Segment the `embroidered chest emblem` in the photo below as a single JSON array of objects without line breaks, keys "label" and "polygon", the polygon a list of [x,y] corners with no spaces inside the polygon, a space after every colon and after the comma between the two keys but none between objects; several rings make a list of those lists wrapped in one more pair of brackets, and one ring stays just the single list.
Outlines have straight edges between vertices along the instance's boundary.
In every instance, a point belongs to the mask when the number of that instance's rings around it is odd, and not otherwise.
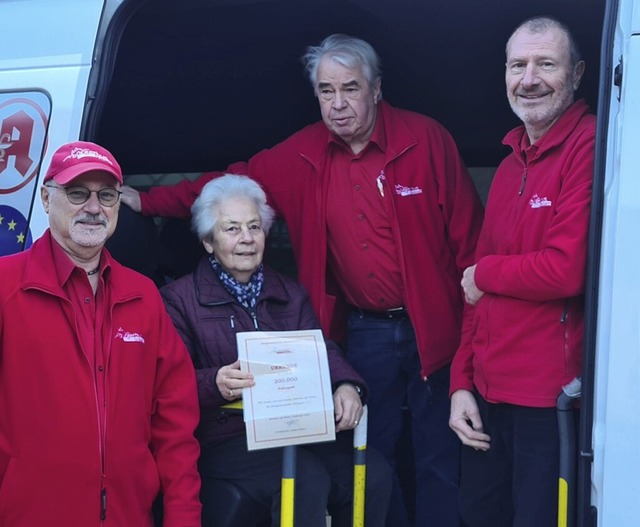
[{"label": "embroidered chest emblem", "polygon": [[529,206],[530,204],[531,208],[535,209],[543,207],[548,207],[552,206],[552,202],[546,197],[540,197],[536,193],[529,201]]},{"label": "embroidered chest emblem", "polygon": [[423,194],[423,190],[418,186],[412,187],[404,186],[396,183],[395,188],[396,193],[401,196],[407,196],[419,194]]},{"label": "embroidered chest emblem", "polygon": [[115,335],[116,339],[120,338],[125,342],[137,342],[144,343],[145,341],[144,337],[138,333],[134,333],[126,331],[123,328],[119,327]]}]

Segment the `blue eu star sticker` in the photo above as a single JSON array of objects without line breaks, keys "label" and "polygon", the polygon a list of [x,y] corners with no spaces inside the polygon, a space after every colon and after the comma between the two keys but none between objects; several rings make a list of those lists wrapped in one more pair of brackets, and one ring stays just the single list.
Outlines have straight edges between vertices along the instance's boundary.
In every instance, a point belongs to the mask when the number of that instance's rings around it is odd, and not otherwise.
[{"label": "blue eu star sticker", "polygon": [[4,256],[22,251],[29,248],[32,243],[32,236],[25,217],[17,210],[12,207],[5,205],[0,205],[0,256]]}]

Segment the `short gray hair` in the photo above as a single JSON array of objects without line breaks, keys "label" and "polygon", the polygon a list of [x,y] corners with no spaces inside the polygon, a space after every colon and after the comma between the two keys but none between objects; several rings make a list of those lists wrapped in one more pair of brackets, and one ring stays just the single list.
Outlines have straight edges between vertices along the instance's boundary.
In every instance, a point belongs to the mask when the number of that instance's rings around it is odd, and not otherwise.
[{"label": "short gray hair", "polygon": [[333,34],[324,39],[319,46],[309,46],[302,58],[309,79],[315,92],[317,85],[317,73],[319,65],[323,57],[327,56],[347,68],[354,69],[361,66],[364,76],[372,88],[376,81],[381,78],[381,69],[379,56],[371,45],[362,39],[342,34]]},{"label": "short gray hair", "polygon": [[257,182],[247,176],[231,174],[225,174],[205,184],[200,194],[191,207],[192,219],[192,227],[201,242],[209,237],[218,219],[220,204],[231,198],[247,198],[253,200],[258,208],[263,230],[267,236],[275,217],[275,212],[267,203],[266,194]]},{"label": "short gray hair", "polygon": [[511,34],[507,42],[505,51],[508,56],[508,48],[514,34],[521,29],[525,29],[530,33],[536,34],[545,32],[552,28],[556,28],[562,31],[567,36],[569,43],[569,47],[571,66],[573,67],[582,60],[580,51],[576,41],[571,31],[568,26],[559,20],[548,16],[538,16],[527,19],[518,25]]}]

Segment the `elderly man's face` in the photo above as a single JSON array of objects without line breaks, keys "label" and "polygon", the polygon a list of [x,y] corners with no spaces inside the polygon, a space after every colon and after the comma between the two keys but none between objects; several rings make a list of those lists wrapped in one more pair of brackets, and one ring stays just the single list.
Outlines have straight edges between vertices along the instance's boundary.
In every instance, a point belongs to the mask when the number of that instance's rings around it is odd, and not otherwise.
[{"label": "elderly man's face", "polygon": [[566,34],[559,28],[553,27],[541,33],[532,33],[526,28],[519,29],[511,38],[507,46],[506,79],[507,94],[512,110],[524,123],[532,143],[541,137],[573,102],[574,94],[579,85],[584,69],[583,61],[571,67],[569,40]]},{"label": "elderly man's face", "polygon": [[255,271],[262,262],[266,238],[256,203],[251,198],[236,197],[225,200],[218,207],[218,219],[213,229],[211,238],[202,242],[208,253],[213,254],[220,265],[239,282],[247,283]]},{"label": "elderly man's face", "polygon": [[361,68],[349,69],[325,56],[321,61],[318,68],[316,92],[318,97],[323,121],[330,131],[342,138],[352,149],[356,153],[363,149],[369,140],[375,124],[377,110],[376,103],[380,94],[380,84],[379,79],[372,88],[366,79]]},{"label": "elderly man's face", "polygon": [[85,254],[87,249],[101,248],[113,233],[116,227],[119,208],[119,201],[110,207],[101,204],[96,193],[92,192],[86,202],[81,204],[73,204],[67,196],[65,188],[84,187],[91,191],[98,191],[104,189],[118,189],[119,185],[110,174],[100,171],[90,171],[76,178],[69,184],[61,186],[51,180],[44,185],[41,190],[41,196],[44,208],[49,217],[50,230],[55,240],[69,253],[73,255],[80,255]]}]

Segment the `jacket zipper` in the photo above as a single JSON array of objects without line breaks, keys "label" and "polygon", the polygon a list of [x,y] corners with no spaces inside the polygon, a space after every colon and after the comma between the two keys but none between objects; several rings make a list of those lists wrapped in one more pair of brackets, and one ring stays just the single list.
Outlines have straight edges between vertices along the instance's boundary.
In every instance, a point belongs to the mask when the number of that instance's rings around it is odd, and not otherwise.
[{"label": "jacket zipper", "polygon": [[526,165],[525,167],[522,175],[520,188],[518,194],[518,196],[522,196],[525,188],[527,179],[528,168]]},{"label": "jacket zipper", "polygon": [[[104,356],[104,370],[102,380],[105,385],[105,389],[103,392],[103,404],[105,407],[103,415],[103,422],[101,422],[99,392],[92,362],[86,354],[84,349],[80,346],[83,355],[92,375],[92,382],[94,389],[94,394],[97,414],[98,436],[99,436],[98,447],[101,466],[101,486],[99,499],[100,505],[100,521],[106,520],[107,498],[107,490],[104,484],[106,479],[106,427],[107,423],[106,396],[106,387],[107,367],[108,359]],[[71,301],[63,297],[59,297],[68,304],[73,315],[73,320],[77,329],[77,322]],[[114,306],[111,306],[110,318],[112,321],[113,317],[112,311]],[[49,294],[49,291],[42,289],[41,290]],[[108,344],[110,349],[110,341]]]},{"label": "jacket zipper", "polygon": [[106,519],[107,497],[107,492],[106,488],[102,487],[100,495],[101,508],[100,519],[104,521]]},{"label": "jacket zipper", "polygon": [[[102,487],[100,493],[100,520],[105,522],[107,513],[107,499],[106,476],[106,432],[108,411],[107,408],[107,373],[110,357],[112,340],[110,338],[104,345],[105,352],[102,357],[103,363],[102,377],[97,377],[103,382],[102,397],[102,424],[99,430],[101,458],[102,480]],[[113,329],[112,325],[114,305],[109,306],[108,312],[110,325],[107,335],[112,335]],[[97,404],[98,411],[100,414],[100,402],[98,399]],[[98,391],[96,385],[96,393]]]},{"label": "jacket zipper", "polygon": [[[106,476],[106,433],[108,413],[107,404],[107,376],[108,366],[110,362],[112,340],[110,337],[104,345],[105,352],[102,358],[103,364],[100,378],[103,384],[102,397],[102,422],[100,427],[100,419],[98,419],[99,425],[99,437],[101,461],[102,478],[102,482],[100,494],[100,520],[105,522],[107,514],[107,499]],[[116,303],[108,307],[109,327],[107,335],[113,335],[113,313]],[[98,397],[98,389],[96,384],[96,400],[98,412],[100,416],[100,401]],[[105,320],[107,310],[105,308]],[[96,379],[93,383],[97,383]],[[117,303],[124,303],[122,301]]]},{"label": "jacket zipper", "polygon": [[[256,330],[260,330],[257,318],[256,312],[248,307],[241,306],[244,311],[252,318],[253,325]],[[229,301],[223,302],[204,304],[200,303],[203,305],[211,306],[227,304],[232,303]],[[231,328],[235,328],[235,315],[229,315],[230,324]],[[254,308],[255,310],[257,307],[257,301]]]},{"label": "jacket zipper", "polygon": [[566,368],[569,362],[570,352],[570,324],[567,323],[569,316],[569,304],[568,300],[565,300],[563,309],[560,320],[561,326],[563,330],[563,352],[565,363]]},{"label": "jacket zipper", "polygon": [[[247,310],[247,311],[251,318],[253,322],[254,328],[259,331],[259,327],[256,313]],[[235,328],[235,318],[234,314],[229,316],[230,327],[233,329]]]},{"label": "jacket zipper", "polygon": [[566,321],[568,317],[568,304],[569,303],[565,302],[563,310],[561,315],[560,322],[560,323],[564,324]]},{"label": "jacket zipper", "polygon": [[[107,502],[106,495],[107,491],[104,485],[106,477],[105,475],[106,465],[106,417],[107,413],[105,408],[103,415],[101,415],[100,408],[100,401],[99,390],[97,384],[96,373],[92,364],[84,349],[80,346],[83,355],[88,365],[89,370],[91,373],[94,390],[95,404],[99,438],[98,442],[98,446],[101,468],[101,486],[99,499],[100,515],[101,522],[106,519],[106,508]],[[107,361],[105,357],[104,370],[102,380],[105,385],[106,390]],[[103,392],[103,405],[106,405],[106,392]],[[74,314],[75,323],[77,328],[77,321]],[[101,416],[104,420],[104,422],[101,421]]]}]

